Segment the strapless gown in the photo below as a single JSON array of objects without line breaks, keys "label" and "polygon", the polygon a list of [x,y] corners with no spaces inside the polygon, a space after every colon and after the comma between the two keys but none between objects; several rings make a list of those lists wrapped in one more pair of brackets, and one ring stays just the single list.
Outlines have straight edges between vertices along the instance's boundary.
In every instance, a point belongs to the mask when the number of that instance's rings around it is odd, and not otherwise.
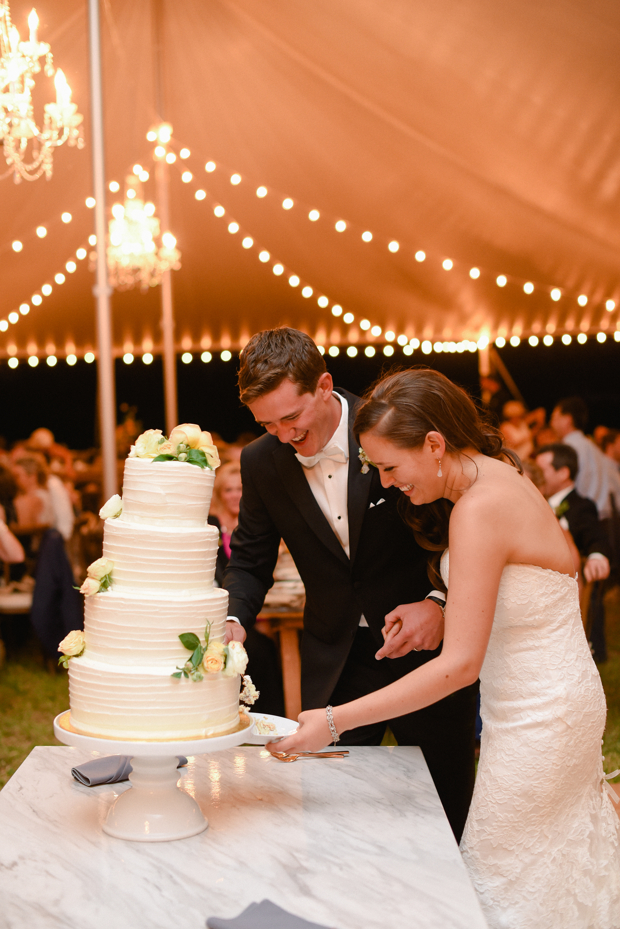
[{"label": "strapless gown", "polygon": [[[583,631],[576,581],[566,575],[531,565],[509,564],[502,573],[491,635],[481,672],[481,713],[483,725],[479,766],[472,803],[461,844],[462,854],[491,929],[620,929],[620,823],[604,782],[601,747],[607,709],[600,678]],[[447,550],[442,557],[442,576],[449,587],[449,558]]]}]

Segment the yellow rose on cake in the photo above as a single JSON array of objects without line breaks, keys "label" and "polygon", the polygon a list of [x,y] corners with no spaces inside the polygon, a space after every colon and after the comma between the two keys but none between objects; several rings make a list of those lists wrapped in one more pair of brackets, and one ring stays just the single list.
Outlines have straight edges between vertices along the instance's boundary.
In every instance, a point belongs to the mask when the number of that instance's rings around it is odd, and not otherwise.
[{"label": "yellow rose on cake", "polygon": [[150,429],[141,434],[136,440],[129,453],[129,457],[148,458],[156,458],[160,453],[160,446],[164,439],[161,429],[154,430]]},{"label": "yellow rose on cake", "polygon": [[179,445],[183,445],[191,449],[196,449],[204,452],[206,458],[210,468],[214,469],[218,467],[220,463],[219,455],[217,449],[212,440],[211,433],[201,430],[198,424],[185,423],[177,426],[173,429],[168,440],[173,450],[165,452],[174,454]]},{"label": "yellow rose on cake", "polygon": [[226,659],[226,653],[224,643],[215,642],[209,645],[204,655],[202,664],[205,671],[209,673],[216,673],[222,671],[224,667]]}]

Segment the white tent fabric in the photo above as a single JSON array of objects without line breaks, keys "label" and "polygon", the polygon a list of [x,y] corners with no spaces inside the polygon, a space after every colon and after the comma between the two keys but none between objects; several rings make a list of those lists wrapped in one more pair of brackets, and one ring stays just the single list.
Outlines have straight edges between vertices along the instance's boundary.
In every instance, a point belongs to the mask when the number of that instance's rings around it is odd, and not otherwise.
[{"label": "white tent fabric", "polygon": [[[322,344],[381,342],[387,330],[421,339],[441,340],[617,329],[618,314],[604,303],[620,301],[618,268],[620,185],[619,67],[620,7],[611,0],[467,0],[272,0],[258,4],[249,0],[164,0],[164,115],[174,128],[172,151],[189,148],[191,156],[170,166],[171,227],[182,253],[182,268],[173,275],[178,350],[239,349],[254,330],[284,323],[305,329]],[[41,0],[39,38],[51,43],[56,65],[64,69],[85,122],[85,150],[62,148],[55,154],[53,179],[15,185],[8,178],[0,182],[2,212],[0,320],[49,283],[53,292],[0,335],[0,356],[95,350],[94,276],[84,259],[60,286],[53,279],[93,231],[93,214],[83,204],[92,191],[89,122],[86,4],[75,0]],[[136,161],[152,172],[145,194],[155,200],[152,144],[144,136],[156,120],[152,10],[150,0],[102,1],[107,175],[121,184]],[[115,352],[160,349],[158,290],[113,295]],[[12,17],[24,35],[30,3],[12,0]],[[37,77],[39,105],[53,95],[52,80]],[[355,316],[350,325],[330,313],[334,302]],[[377,337],[357,326],[363,318],[382,328]],[[271,253],[268,263],[257,259],[261,247]],[[226,230],[231,219],[241,226],[235,235]],[[348,223],[342,234],[333,228],[337,219]],[[285,274],[273,275],[275,261],[283,263]],[[217,203],[227,210],[221,219],[212,212]],[[49,230],[42,240],[34,232],[40,224]],[[16,238],[25,245],[19,254],[10,245]],[[256,197],[259,184],[268,187],[267,197]],[[287,283],[293,273],[302,280],[296,288]],[[243,249],[242,237],[252,236],[253,247]],[[63,210],[73,214],[69,225],[60,220]],[[289,211],[281,207],[285,196],[295,203]],[[218,166],[211,174],[204,171],[208,159]],[[562,291],[559,301],[549,297],[554,286]],[[194,175],[189,184],[180,179],[186,169]],[[239,185],[229,183],[234,171],[242,175]],[[535,284],[531,296],[523,291],[525,281]],[[312,208],[321,213],[314,223],[307,216]],[[312,287],[312,297],[301,296],[303,285]],[[206,190],[205,200],[195,200],[196,189]],[[108,207],[122,196],[110,194]]]}]

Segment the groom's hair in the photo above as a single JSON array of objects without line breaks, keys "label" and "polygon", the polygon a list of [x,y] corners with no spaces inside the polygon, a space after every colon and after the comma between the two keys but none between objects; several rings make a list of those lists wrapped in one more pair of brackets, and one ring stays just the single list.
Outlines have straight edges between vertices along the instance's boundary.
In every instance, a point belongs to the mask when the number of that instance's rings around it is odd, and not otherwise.
[{"label": "groom's hair", "polygon": [[286,379],[297,385],[300,393],[315,393],[319,379],[326,370],[325,361],[312,339],[300,330],[284,327],[275,329],[265,330],[255,334],[245,346],[240,357],[241,363],[238,375],[238,384],[241,402],[247,405],[275,389]]}]

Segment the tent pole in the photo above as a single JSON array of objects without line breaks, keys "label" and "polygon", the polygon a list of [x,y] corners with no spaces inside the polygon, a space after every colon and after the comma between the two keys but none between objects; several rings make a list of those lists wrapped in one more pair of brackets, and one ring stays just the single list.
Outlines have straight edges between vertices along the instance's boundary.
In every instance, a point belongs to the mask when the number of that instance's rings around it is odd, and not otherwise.
[{"label": "tent pole", "polygon": [[[169,269],[163,272],[161,287],[161,321],[163,340],[164,383],[166,435],[169,435],[178,423],[176,362],[174,332],[174,311],[173,304],[171,270]],[[167,165],[163,158],[156,163],[156,181],[159,213],[162,232],[170,231],[169,218],[168,182]]]},{"label": "tent pole", "polygon": [[[174,314],[171,270],[166,270],[163,274],[161,286],[161,321],[163,345],[164,387],[166,435],[169,435],[178,423],[178,410],[175,343],[174,334]],[[153,26],[153,40],[155,56],[155,79],[156,109],[160,123],[165,122],[163,60],[164,49],[163,45],[164,37],[163,21],[164,13],[162,0],[152,0]],[[164,159],[159,159],[156,163],[156,184],[159,216],[162,233],[170,231],[169,189],[168,166]]]},{"label": "tent pole", "polygon": [[110,297],[112,291],[108,283],[106,247],[106,212],[105,189],[104,138],[99,11],[98,0],[88,0],[92,135],[94,196],[96,201],[95,210],[96,256],[96,284],[93,290],[96,299],[98,355],[97,362],[100,429],[103,471],[103,493],[106,500],[116,492],[118,484],[115,434],[116,416]]}]

